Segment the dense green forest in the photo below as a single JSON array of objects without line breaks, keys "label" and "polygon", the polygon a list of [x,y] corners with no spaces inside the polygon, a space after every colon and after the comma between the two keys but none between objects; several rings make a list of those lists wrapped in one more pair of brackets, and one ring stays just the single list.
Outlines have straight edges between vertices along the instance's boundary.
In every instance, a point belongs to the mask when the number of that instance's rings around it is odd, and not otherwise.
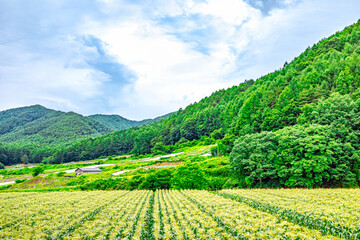
[{"label": "dense green forest", "polygon": [[298,57],[278,70],[255,80],[249,80],[226,90],[221,90],[183,109],[165,119],[143,126],[115,132],[99,137],[80,140],[68,147],[54,146],[25,146],[3,145],[0,149],[0,161],[7,164],[21,161],[21,156],[25,153],[29,155],[29,161],[36,162],[45,160],[54,163],[84,160],[106,155],[129,153],[140,154],[155,152],[170,152],[182,143],[202,138],[210,141],[217,140],[217,145],[212,152],[219,155],[230,155],[230,165],[240,180],[238,185],[252,187],[262,186],[277,187],[353,186],[359,183],[360,167],[360,138],[360,67],[360,21],[308,48]]},{"label": "dense green forest", "polygon": [[40,105],[33,105],[35,106],[23,107],[0,112],[0,141],[4,143],[9,143],[13,142],[20,143],[27,143],[32,142],[50,144],[68,143],[76,139],[92,136],[94,137],[99,136],[113,132],[113,130],[106,126],[90,118],[85,117],[79,114],[72,112],[67,113],[48,109]]},{"label": "dense green forest", "polygon": [[147,119],[139,121],[129,120],[118,115],[107,115],[97,114],[86,117],[73,112],[64,112],[48,109],[40,105],[34,105],[32,106],[12,109],[0,112],[0,142],[7,143],[15,143],[27,144],[30,142],[42,144],[51,144],[65,146],[71,144],[75,140],[90,137],[98,137],[115,131],[149,124],[152,122],[160,120],[169,116],[169,114],[152,119]]},{"label": "dense green forest", "polygon": [[111,128],[112,130],[117,131],[126,129],[134,127],[139,127],[143,125],[147,125],[155,121],[158,121],[165,118],[169,117],[172,113],[171,113],[152,119],[145,119],[140,121],[130,120],[125,118],[118,115],[110,115],[98,114],[87,116],[92,119],[93,119],[106,126],[107,127]]},{"label": "dense green forest", "polygon": [[10,164],[23,162],[23,156],[27,162],[42,162],[44,158],[53,155],[56,149],[68,147],[73,144],[76,140],[105,135],[120,129],[124,129],[149,124],[155,121],[158,121],[169,116],[169,114],[152,119],[147,119],[139,121],[129,120],[117,115],[93,115],[86,117],[73,112],[65,112],[52,110],[39,105],[32,105],[34,106],[22,107],[8,110],[0,112],[0,163],[8,165]]}]

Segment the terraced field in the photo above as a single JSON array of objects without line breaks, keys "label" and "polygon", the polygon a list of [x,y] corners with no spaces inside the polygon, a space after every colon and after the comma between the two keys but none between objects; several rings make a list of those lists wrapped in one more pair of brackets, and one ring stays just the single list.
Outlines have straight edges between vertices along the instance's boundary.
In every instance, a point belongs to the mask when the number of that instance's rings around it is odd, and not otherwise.
[{"label": "terraced field", "polygon": [[201,190],[193,190],[127,191],[54,192],[43,193],[27,192],[12,192],[0,194],[0,239],[360,239],[360,189],[329,189],[303,190],[295,189],[293,190],[223,190],[215,193]]}]

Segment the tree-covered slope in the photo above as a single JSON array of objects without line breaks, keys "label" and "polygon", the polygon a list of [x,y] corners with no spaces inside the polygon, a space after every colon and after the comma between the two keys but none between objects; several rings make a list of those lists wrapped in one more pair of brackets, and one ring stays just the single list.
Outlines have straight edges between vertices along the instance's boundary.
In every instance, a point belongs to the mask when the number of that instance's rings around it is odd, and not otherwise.
[{"label": "tree-covered slope", "polygon": [[359,152],[360,110],[359,105],[360,87],[360,22],[359,22],[308,48],[298,57],[278,70],[255,80],[250,80],[228,89],[218,91],[209,96],[162,120],[143,126],[116,132],[100,137],[81,140],[71,147],[44,152],[38,151],[38,155],[51,156],[52,162],[62,162],[82,160],[105,155],[130,152],[139,154],[172,149],[172,145],[208,136],[219,140],[217,152],[225,155],[233,151],[230,160],[232,168],[242,180],[241,184],[248,186],[269,186],[304,186],[308,187],[321,186],[338,186],[343,184],[352,185],[359,181]]},{"label": "tree-covered slope", "polygon": [[122,130],[136,126],[137,126],[137,121],[129,120],[118,115],[110,115],[97,114],[93,115],[87,116],[92,119],[93,119],[110,128],[115,131]]},{"label": "tree-covered slope", "polygon": [[7,143],[27,143],[32,142],[50,144],[62,143],[67,144],[74,140],[91,136],[100,136],[112,132],[111,129],[94,120],[72,112],[67,113],[59,111],[51,110],[39,105],[12,109],[0,112],[0,142]]},{"label": "tree-covered slope", "polygon": [[[234,87],[216,92],[197,103],[193,104],[164,120],[139,128],[117,132],[100,138],[83,141],[64,151],[69,151],[79,153],[85,151],[91,155],[78,156],[79,158],[94,157],[98,155],[129,152],[140,153],[148,153],[156,146],[175,144],[179,141],[191,140],[210,135],[216,138],[222,138],[226,134],[225,138],[219,143],[219,151],[223,154],[230,151],[234,140],[247,134],[254,134],[266,131],[275,131],[285,127],[300,124],[304,124],[309,121],[309,111],[323,101],[336,94],[347,99],[352,107],[348,109],[356,115],[358,110],[355,106],[358,102],[360,92],[359,88],[360,80],[359,64],[360,60],[360,24],[359,22],[308,48],[299,56],[279,70],[264,76],[255,81],[251,80]],[[352,130],[358,131],[355,125]],[[340,113],[337,117],[341,118]]]},{"label": "tree-covered slope", "polygon": [[134,127],[138,127],[143,125],[147,125],[155,121],[159,121],[160,120],[168,117],[171,113],[152,119],[145,119],[140,121],[130,120],[125,118],[118,115],[110,115],[98,114],[87,116],[90,118],[95,120],[99,122],[105,126],[115,131],[123,130],[126,129]]}]

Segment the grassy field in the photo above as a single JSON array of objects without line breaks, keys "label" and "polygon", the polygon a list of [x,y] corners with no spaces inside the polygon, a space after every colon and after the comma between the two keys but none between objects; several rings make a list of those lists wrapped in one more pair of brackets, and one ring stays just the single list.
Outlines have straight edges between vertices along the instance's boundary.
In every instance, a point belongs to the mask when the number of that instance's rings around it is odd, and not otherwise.
[{"label": "grassy field", "polygon": [[[41,165],[45,172],[37,177],[32,177],[31,172],[33,168],[25,168],[21,165],[7,167],[4,176],[0,177],[0,183],[19,180],[24,181],[12,185],[0,187],[0,190],[12,190],[16,191],[21,190],[47,190],[51,191],[56,190],[63,190],[79,189],[79,186],[96,181],[112,179],[113,180],[128,179],[130,182],[133,177],[144,177],[158,170],[166,168],[174,168],[180,165],[187,160],[191,160],[195,157],[199,158],[195,161],[202,161],[209,160],[209,157],[198,157],[204,154],[210,152],[211,145],[207,146],[196,146],[185,148],[174,156],[162,155],[152,156],[154,155],[131,156],[110,156],[105,158],[82,162],[59,164],[51,164]],[[74,177],[75,173],[58,174],[62,172],[81,167],[94,166],[99,165],[102,172],[98,174],[83,175],[82,177]],[[101,167],[101,164],[106,164],[111,166]],[[216,162],[220,158],[214,158]],[[120,172],[122,174],[115,174]],[[127,190],[133,190],[131,188]]]},{"label": "grassy field", "polygon": [[0,193],[0,239],[7,239],[360,239],[360,221],[360,189],[326,189],[306,190],[301,189],[283,190],[224,190],[216,192],[197,190],[118,191],[54,192],[39,193],[31,192],[18,192]]}]

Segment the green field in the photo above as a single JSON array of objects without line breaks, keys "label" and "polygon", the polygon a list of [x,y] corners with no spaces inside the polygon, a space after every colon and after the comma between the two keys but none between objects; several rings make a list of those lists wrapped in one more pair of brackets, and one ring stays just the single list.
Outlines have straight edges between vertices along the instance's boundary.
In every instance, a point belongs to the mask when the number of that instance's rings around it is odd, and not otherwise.
[{"label": "green field", "polygon": [[[173,177],[176,175],[182,176],[181,171],[191,169],[192,174],[188,175],[188,182],[194,182],[192,178],[202,175],[205,180],[199,185],[180,187],[185,188],[191,187],[198,189],[220,189],[227,181],[232,179],[229,172],[228,158],[208,156],[210,151],[211,145],[207,146],[195,146],[183,149],[179,152],[171,155],[161,155],[153,156],[149,155],[139,156],[111,156],[104,158],[69,164],[48,164],[30,168],[20,165],[9,167],[2,171],[3,175],[0,182],[18,181],[11,185],[1,186],[1,190],[12,191],[48,191],[71,190],[125,190],[146,189],[150,190],[159,189],[167,189],[171,187]],[[97,174],[89,174],[75,177],[75,172],[65,172],[80,167],[90,167],[97,166],[103,171]],[[45,171],[37,177],[32,177],[32,172],[39,167]]]},{"label": "green field", "polygon": [[200,190],[164,190],[150,191],[146,190],[128,191],[53,192],[41,193],[0,193],[0,239],[7,239],[360,239],[360,233],[360,193],[359,189],[325,189],[307,190],[301,189],[260,190],[224,190],[217,192],[212,192]]}]

